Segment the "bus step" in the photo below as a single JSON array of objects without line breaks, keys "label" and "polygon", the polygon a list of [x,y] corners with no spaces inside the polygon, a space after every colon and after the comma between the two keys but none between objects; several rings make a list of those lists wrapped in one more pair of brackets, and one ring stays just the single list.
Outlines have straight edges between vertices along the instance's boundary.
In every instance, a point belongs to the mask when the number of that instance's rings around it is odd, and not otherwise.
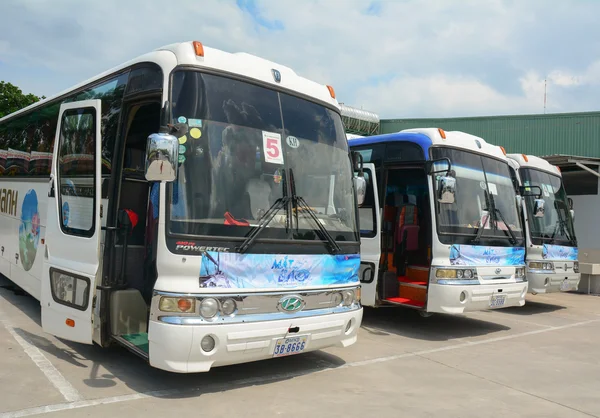
[{"label": "bus step", "polygon": [[149,350],[148,333],[137,333],[135,334],[127,334],[119,336],[113,336],[114,339],[120,344],[131,351],[135,354],[147,360],[149,356]]},{"label": "bus step", "polygon": [[406,285],[421,288],[426,288],[427,286],[427,282],[425,281],[413,280],[410,278],[403,276],[405,277],[399,277],[398,280],[401,286]]},{"label": "bus step", "polygon": [[385,299],[385,301],[391,303],[406,306],[414,307],[418,308],[422,308],[425,306],[425,302],[414,300],[408,298],[400,297],[393,297],[395,298],[391,298]]}]

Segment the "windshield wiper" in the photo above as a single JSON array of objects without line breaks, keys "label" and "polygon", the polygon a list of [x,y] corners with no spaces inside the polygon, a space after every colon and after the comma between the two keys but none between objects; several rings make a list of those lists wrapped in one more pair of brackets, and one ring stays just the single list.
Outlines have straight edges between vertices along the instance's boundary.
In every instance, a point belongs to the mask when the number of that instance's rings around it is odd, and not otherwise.
[{"label": "windshield wiper", "polygon": [[[480,240],[484,230],[491,216],[489,209],[488,210],[488,214],[484,221],[482,225],[478,228],[477,233],[475,238],[473,238],[472,243],[477,244]],[[490,202],[489,198],[488,193],[487,191],[484,191],[484,195],[486,203],[486,207],[490,209]]]},{"label": "windshield wiper", "polygon": [[295,183],[292,170],[290,167],[289,172],[289,179],[291,188],[292,198],[292,205],[295,209],[296,221],[297,228],[298,226],[298,217],[299,207],[306,211],[317,226],[318,230],[324,235],[330,245],[332,254],[335,254],[341,252],[341,249],[335,240],[331,235],[321,223],[319,219],[314,213],[313,211],[303,198],[304,197],[297,196],[295,188]]},{"label": "windshield wiper", "polygon": [[[239,253],[244,253],[250,247],[257,237],[260,232],[266,228],[266,227],[271,221],[279,210],[287,206],[290,199],[288,196],[277,199],[260,220],[258,224],[252,229],[244,242],[235,250]],[[287,220],[286,225],[287,227]]]},{"label": "windshield wiper", "polygon": [[504,224],[506,228],[506,233],[507,231],[510,239],[509,242],[512,244],[516,244],[517,240],[516,236],[511,228],[503,216],[499,208],[496,207],[495,202],[493,196],[490,195],[489,198],[490,203],[493,210],[494,215],[495,227],[496,231],[498,229],[497,220],[495,215],[498,215],[501,220]]},{"label": "windshield wiper", "polygon": [[551,243],[555,243],[555,236],[559,228],[561,229],[567,239],[570,245],[574,245],[575,240],[571,236],[568,228],[567,221],[563,217],[560,209],[558,208],[559,204],[556,200],[555,203],[555,207],[557,214],[558,220],[552,235],[551,238]]},{"label": "windshield wiper", "polygon": [[509,233],[510,237],[510,241],[512,244],[516,244],[517,240],[517,239],[513,231],[509,225],[504,218],[499,208],[494,208],[495,213],[498,215],[504,224],[506,228],[506,231]]}]

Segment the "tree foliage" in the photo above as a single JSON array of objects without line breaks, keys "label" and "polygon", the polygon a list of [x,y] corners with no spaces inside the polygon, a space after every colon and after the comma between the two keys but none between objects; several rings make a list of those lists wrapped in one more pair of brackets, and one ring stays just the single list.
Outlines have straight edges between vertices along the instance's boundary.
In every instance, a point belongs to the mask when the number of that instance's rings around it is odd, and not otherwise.
[{"label": "tree foliage", "polygon": [[32,94],[25,94],[16,86],[8,82],[0,81],[0,118],[17,111],[38,101],[45,98],[45,96],[39,97]]}]

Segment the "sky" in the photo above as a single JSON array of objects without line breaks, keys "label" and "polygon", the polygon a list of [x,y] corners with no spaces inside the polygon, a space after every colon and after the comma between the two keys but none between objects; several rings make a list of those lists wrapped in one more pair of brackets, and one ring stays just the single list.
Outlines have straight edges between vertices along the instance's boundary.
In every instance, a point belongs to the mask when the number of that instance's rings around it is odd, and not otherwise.
[{"label": "sky", "polygon": [[339,102],[374,112],[382,118],[421,118],[594,111],[600,109],[600,1],[594,0],[424,0],[176,0],[112,0],[92,1],[44,0],[2,0],[0,19],[0,79],[17,85],[26,93],[50,96],[123,62],[161,46],[175,42],[197,40],[206,45],[230,52],[247,52],[292,68],[300,75],[321,83],[334,85]]}]

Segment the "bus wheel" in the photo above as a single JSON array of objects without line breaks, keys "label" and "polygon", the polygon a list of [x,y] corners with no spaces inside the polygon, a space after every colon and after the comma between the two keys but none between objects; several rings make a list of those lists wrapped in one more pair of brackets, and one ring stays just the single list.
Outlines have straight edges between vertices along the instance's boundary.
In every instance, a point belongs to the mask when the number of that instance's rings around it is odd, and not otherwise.
[{"label": "bus wheel", "polygon": [[429,312],[421,310],[420,309],[419,313],[421,317],[426,318],[430,317],[434,314],[431,312]]}]

